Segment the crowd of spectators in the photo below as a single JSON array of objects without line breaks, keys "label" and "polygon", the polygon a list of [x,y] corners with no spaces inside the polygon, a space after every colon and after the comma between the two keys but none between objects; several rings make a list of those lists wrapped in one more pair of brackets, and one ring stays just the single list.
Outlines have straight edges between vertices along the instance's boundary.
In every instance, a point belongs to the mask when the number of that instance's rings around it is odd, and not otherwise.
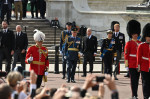
[{"label": "crowd of spectators", "polygon": [[[0,15],[1,21],[4,21],[5,18],[7,21],[8,25],[10,20],[13,15],[12,16],[12,11],[14,11],[14,15],[17,21],[18,19],[21,20],[23,19],[21,18],[25,18],[27,17],[26,12],[27,14],[27,7],[29,7],[29,8],[31,11],[31,15],[32,17],[30,18],[34,18],[34,12],[36,12],[36,18],[40,18],[45,19],[46,8],[46,4],[45,0],[0,0]],[[40,12],[40,17],[38,16],[38,12]],[[20,17],[18,16],[18,12],[20,13]],[[28,6],[29,4],[31,6]],[[6,18],[5,17],[6,14]]]},{"label": "crowd of spectators", "polygon": [[[112,78],[108,75],[105,76],[105,78],[102,83],[96,82],[95,80],[97,76],[91,74],[87,76],[84,83],[82,87],[73,86],[69,86],[64,84],[58,88],[55,88],[51,86],[43,87],[41,87],[37,89],[36,84],[37,76],[33,70],[30,73],[30,75],[29,79],[24,78],[20,71],[15,71],[11,72],[7,75],[6,82],[5,81],[0,79],[0,99],[105,99],[104,94],[105,94],[104,85],[108,85],[107,86],[110,90],[112,93],[110,97],[112,98],[110,99],[119,99],[119,95],[116,87],[114,79]],[[89,88],[96,87],[94,86],[98,86],[98,92],[96,96],[91,95],[88,91]]]}]

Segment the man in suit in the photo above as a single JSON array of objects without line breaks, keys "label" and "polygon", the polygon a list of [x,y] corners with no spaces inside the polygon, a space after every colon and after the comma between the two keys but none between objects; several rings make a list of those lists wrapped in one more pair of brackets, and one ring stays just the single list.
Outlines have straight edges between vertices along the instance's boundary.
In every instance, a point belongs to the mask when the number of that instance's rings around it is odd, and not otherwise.
[{"label": "man in suit", "polygon": [[122,52],[124,52],[125,41],[125,37],[123,33],[120,32],[120,25],[118,24],[114,24],[114,30],[113,37],[115,40],[115,42],[116,46],[115,44],[116,48],[117,56],[116,61],[114,73],[115,80],[117,80],[119,79],[115,76],[118,74],[119,70],[119,62],[121,58]]},{"label": "man in suit", "polygon": [[2,70],[2,62],[5,57],[6,59],[6,66],[7,64],[6,68],[6,72],[9,73],[10,71],[11,58],[14,53],[15,42],[15,38],[14,33],[12,30],[8,29],[8,25],[6,21],[3,21],[2,24],[2,28],[3,28],[1,32],[0,31],[1,36],[1,40],[0,51],[0,70]]},{"label": "man in suit", "polygon": [[95,57],[97,53],[97,38],[96,37],[92,35],[92,31],[91,28],[88,28],[87,31],[87,36],[86,36],[83,38],[82,51],[84,59],[83,66],[83,73],[82,77],[86,77],[86,69],[87,61],[89,61],[90,68],[89,71],[91,74],[93,71],[93,62],[95,59]]},{"label": "man in suit", "polygon": [[21,31],[22,29],[20,25],[17,25],[16,27],[15,42],[15,48],[13,57],[14,57],[12,65],[12,71],[16,66],[16,61],[17,63],[19,57],[21,64],[21,65],[25,70],[25,55],[26,57],[25,53],[26,55],[26,50],[28,45],[28,41],[27,34],[26,34]]},{"label": "man in suit", "polygon": [[4,21],[4,16],[6,13],[7,17],[7,24],[9,24],[9,22],[11,15],[11,11],[12,7],[11,9],[12,5],[11,7],[12,1],[10,0],[2,0],[1,3],[1,20]]}]

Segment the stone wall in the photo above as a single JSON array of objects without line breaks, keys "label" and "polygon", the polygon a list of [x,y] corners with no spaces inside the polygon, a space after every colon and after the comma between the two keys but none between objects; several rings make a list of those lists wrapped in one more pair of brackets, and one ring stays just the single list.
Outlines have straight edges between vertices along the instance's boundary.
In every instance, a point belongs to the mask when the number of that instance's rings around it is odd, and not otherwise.
[{"label": "stone wall", "polygon": [[[126,26],[128,21],[132,19],[135,19],[141,22],[142,27],[148,22],[150,22],[150,13],[142,12],[135,12],[117,11],[93,11],[89,8],[87,4],[84,5],[84,2],[80,2],[81,0],[47,0],[47,19],[50,20],[54,19],[54,17],[58,17],[61,26],[65,26],[65,23],[69,21],[71,22],[74,21],[76,22],[78,26],[84,25],[88,27],[90,27],[94,30],[98,31],[110,29],[110,25],[112,21],[119,21],[121,26],[121,30],[120,31],[124,33],[126,36],[126,40],[127,42],[128,38],[126,31]],[[106,37],[106,33],[104,32],[94,32],[92,33],[98,37],[98,39],[99,39],[103,37]],[[85,2],[88,0],[82,0],[85,1]]]},{"label": "stone wall", "polygon": [[125,11],[126,10],[126,6],[129,5],[136,5],[142,2],[144,0],[88,0],[89,7],[93,10],[94,10],[98,11],[96,10],[101,11]]}]

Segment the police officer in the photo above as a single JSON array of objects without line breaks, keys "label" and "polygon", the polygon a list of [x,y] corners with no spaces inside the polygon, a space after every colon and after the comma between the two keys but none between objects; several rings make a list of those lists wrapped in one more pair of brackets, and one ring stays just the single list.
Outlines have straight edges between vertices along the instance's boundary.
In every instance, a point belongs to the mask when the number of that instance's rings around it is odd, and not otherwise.
[{"label": "police officer", "polygon": [[123,52],[124,52],[125,41],[125,37],[123,33],[120,32],[120,26],[119,22],[115,21],[113,21],[111,27],[112,25],[111,29],[112,27],[112,31],[113,29],[114,31],[112,38],[116,39],[115,40],[115,42],[116,46],[115,44],[117,55],[116,62],[115,66],[114,75],[115,80],[118,80],[117,76],[116,76],[119,72],[119,66],[122,53]]},{"label": "police officer", "polygon": [[62,65],[63,69],[63,75],[62,79],[65,79],[66,69],[66,59],[64,59],[64,51],[65,45],[65,41],[68,37],[69,36],[73,35],[71,33],[72,22],[71,24],[71,22],[67,22],[66,25],[67,30],[65,30],[61,32],[60,43],[60,54],[62,54],[63,67]]},{"label": "police officer", "polygon": [[107,33],[107,38],[103,40],[101,49],[101,53],[100,54],[102,55],[99,55],[103,58],[104,62],[104,72],[105,74],[109,74],[112,75],[112,65],[114,57],[115,49],[115,42],[113,38],[112,40],[112,34],[113,34],[112,30],[108,30]]},{"label": "police officer", "polygon": [[137,53],[137,62],[139,71],[141,71],[142,81],[143,93],[144,99],[149,99],[150,95],[150,59],[149,61],[150,57],[150,23],[146,24],[143,30],[143,36],[145,37],[146,41],[146,42],[141,43],[138,48]]},{"label": "police officer", "polygon": [[76,83],[74,79],[74,75],[75,75],[76,68],[78,57],[78,53],[81,49],[81,43],[80,38],[77,37],[77,30],[79,30],[75,27],[73,28],[72,29],[72,36],[71,36],[66,39],[65,46],[65,57],[67,60],[67,80],[68,78],[67,83],[70,83],[70,79],[72,83]]},{"label": "police officer", "polygon": [[128,22],[127,27],[127,32],[130,38],[132,38],[132,40],[128,41],[125,46],[124,56],[125,58],[125,65],[127,69],[128,71],[129,69],[129,71],[131,82],[132,97],[135,99],[138,99],[138,97],[137,93],[139,80],[140,72],[138,72],[137,59],[137,57],[136,57],[138,45],[142,42],[138,40],[137,39],[141,32],[141,26],[139,22],[135,20],[132,20]]}]

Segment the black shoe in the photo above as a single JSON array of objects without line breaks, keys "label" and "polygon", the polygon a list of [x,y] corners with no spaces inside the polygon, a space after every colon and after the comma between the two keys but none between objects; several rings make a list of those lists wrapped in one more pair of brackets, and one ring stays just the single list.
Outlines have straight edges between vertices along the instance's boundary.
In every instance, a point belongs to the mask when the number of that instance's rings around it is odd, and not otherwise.
[{"label": "black shoe", "polygon": [[124,74],[124,77],[128,77],[129,78],[130,77],[128,72],[125,76]]},{"label": "black shoe", "polygon": [[72,83],[76,83],[76,81],[75,80],[71,80]]},{"label": "black shoe", "polygon": [[34,18],[34,16],[30,17],[33,18]]},{"label": "black shoe", "polygon": [[68,83],[70,83],[70,80],[65,81]]},{"label": "black shoe", "polygon": [[116,77],[113,78],[116,80],[118,80],[118,78]]},{"label": "black shoe", "polygon": [[86,75],[81,75],[81,77],[86,77]]},{"label": "black shoe", "polygon": [[45,17],[42,17],[42,19],[45,19]]},{"label": "black shoe", "polygon": [[65,76],[63,76],[62,79],[65,79]]}]

